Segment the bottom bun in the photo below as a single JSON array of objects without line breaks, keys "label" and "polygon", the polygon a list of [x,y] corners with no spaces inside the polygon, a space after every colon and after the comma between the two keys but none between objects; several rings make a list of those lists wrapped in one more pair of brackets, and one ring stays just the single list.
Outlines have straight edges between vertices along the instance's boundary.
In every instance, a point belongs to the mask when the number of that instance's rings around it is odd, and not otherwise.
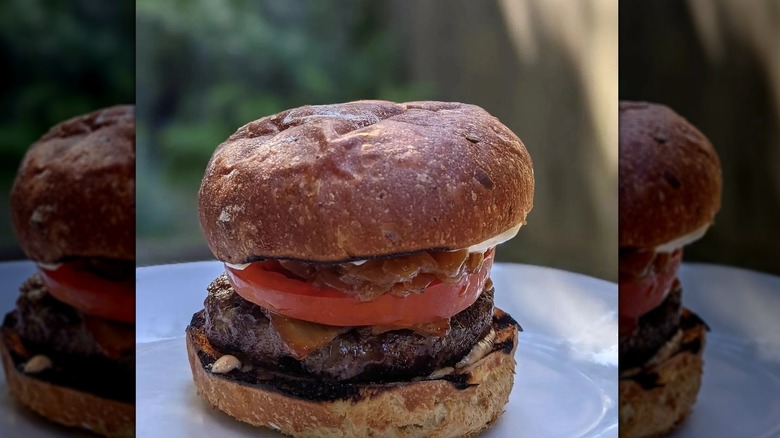
[{"label": "bottom bun", "polygon": [[108,399],[67,387],[56,385],[21,372],[23,361],[15,358],[11,352],[21,350],[21,342],[14,330],[4,326],[0,340],[0,352],[5,373],[5,378],[9,391],[21,404],[48,419],[66,426],[83,428],[98,434],[110,437],[135,437],[135,405]]},{"label": "bottom bun", "polygon": [[[187,330],[187,350],[197,391],[214,407],[242,421],[298,437],[354,437],[371,436],[394,437],[450,437],[473,436],[492,425],[502,412],[512,389],[515,364],[514,354],[517,344],[518,325],[511,317],[499,309],[495,309],[493,320],[495,339],[486,355],[457,373],[440,370],[439,377],[392,383],[356,383],[322,382],[311,376],[289,374],[279,378],[276,371],[243,368],[224,374],[215,374],[210,371],[213,364],[222,355],[210,345],[202,329],[203,318],[196,314]],[[294,389],[306,385],[306,380],[319,389],[308,397]]]},{"label": "bottom bun", "polygon": [[630,438],[659,437],[665,436],[684,421],[695,402],[700,388],[703,365],[702,355],[704,350],[707,327],[701,319],[688,309],[683,309],[680,331],[644,366],[640,369],[627,370],[621,374],[619,385],[619,437]]}]

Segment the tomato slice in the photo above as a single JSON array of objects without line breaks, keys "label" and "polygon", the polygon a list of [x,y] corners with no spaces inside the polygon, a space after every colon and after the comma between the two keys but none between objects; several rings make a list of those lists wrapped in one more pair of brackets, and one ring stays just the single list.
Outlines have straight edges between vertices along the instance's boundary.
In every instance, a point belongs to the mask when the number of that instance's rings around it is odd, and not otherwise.
[{"label": "tomato slice", "polygon": [[106,279],[86,270],[77,268],[71,263],[61,263],[56,269],[50,269],[39,266],[39,272],[48,291],[55,298],[87,314],[125,323],[135,324],[135,295],[134,284],[127,282],[117,282]]},{"label": "tomato slice", "polygon": [[329,287],[319,287],[299,279],[291,278],[280,272],[278,262],[270,261],[252,263],[243,270],[235,270],[226,265],[226,274],[237,293],[247,300],[284,316],[327,325],[340,326],[391,325],[401,328],[451,317],[473,304],[484,288],[493,262],[493,250],[487,252],[479,272],[465,275],[456,283],[435,282],[421,293],[400,297],[389,294],[384,294],[370,301],[363,301]]},{"label": "tomato slice", "polygon": [[662,263],[656,263],[641,277],[620,278],[619,283],[619,316],[621,324],[621,332],[626,328],[633,325],[638,318],[660,305],[669,293],[680,265],[682,256],[682,249],[678,249],[668,255],[664,254],[664,259]]}]

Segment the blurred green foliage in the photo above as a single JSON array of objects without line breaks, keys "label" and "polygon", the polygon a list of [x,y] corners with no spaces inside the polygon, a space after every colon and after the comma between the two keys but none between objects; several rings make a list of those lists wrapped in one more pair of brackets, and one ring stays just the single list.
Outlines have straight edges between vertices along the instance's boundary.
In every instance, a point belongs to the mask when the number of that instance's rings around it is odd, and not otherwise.
[{"label": "blurred green foliage", "polygon": [[3,61],[3,89],[0,110],[0,167],[4,180],[12,179],[19,161],[28,146],[55,124],[65,119],[103,107],[123,103],[133,103],[135,95],[134,68],[134,1],[75,0],[66,2],[53,0],[7,0],[0,3],[0,57]]},{"label": "blurred green foliage", "polygon": [[7,197],[19,163],[27,148],[55,124],[72,117],[103,107],[135,101],[135,0],[5,0],[0,2],[0,62],[3,79],[0,84],[0,197],[0,258],[17,257],[22,254],[14,247],[14,239],[7,211]]},{"label": "blurred green foliage", "polygon": [[[385,27],[383,3],[363,0],[319,1],[137,0],[137,83],[139,171],[138,192],[138,232],[141,240],[148,237],[158,241],[183,236],[199,239],[195,198],[206,164],[216,146],[241,126],[256,119],[296,106],[375,98],[401,101],[431,98],[435,92],[430,85],[407,83],[401,51]],[[141,248],[139,263],[147,256]]]}]

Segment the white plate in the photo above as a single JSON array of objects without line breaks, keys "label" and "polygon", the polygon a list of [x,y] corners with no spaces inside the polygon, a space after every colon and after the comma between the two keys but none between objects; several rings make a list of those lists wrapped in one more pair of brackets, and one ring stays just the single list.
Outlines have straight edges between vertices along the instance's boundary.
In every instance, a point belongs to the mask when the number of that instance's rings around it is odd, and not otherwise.
[{"label": "white plate", "polygon": [[683,264],[679,275],[683,286],[683,303],[702,317],[711,328],[704,354],[704,371],[701,391],[691,414],[681,428],[670,436],[674,438],[696,438],[700,437],[719,438],[767,438],[780,436],[780,278],[743,269],[703,264]]},{"label": "white plate", "polygon": [[[15,399],[11,398],[6,387],[4,374],[0,365],[0,437],[20,437],[39,438],[62,437],[94,437],[94,435],[78,429],[64,427],[47,421],[43,421],[39,416],[21,406]],[[28,261],[0,263],[0,316],[0,320],[10,311],[14,308],[21,284],[35,271],[35,265]]]},{"label": "white plate", "polygon": [[[524,328],[516,356],[518,362],[514,389],[505,413],[485,437],[617,437],[617,285],[588,277],[551,269],[529,266],[496,264],[492,275],[496,288],[496,303],[518,320]],[[185,349],[184,330],[193,313],[201,309],[207,286],[224,268],[216,261],[141,268],[137,269],[137,348],[137,436],[181,436],[202,437],[282,436],[268,430],[251,427],[213,409],[195,393]]]}]

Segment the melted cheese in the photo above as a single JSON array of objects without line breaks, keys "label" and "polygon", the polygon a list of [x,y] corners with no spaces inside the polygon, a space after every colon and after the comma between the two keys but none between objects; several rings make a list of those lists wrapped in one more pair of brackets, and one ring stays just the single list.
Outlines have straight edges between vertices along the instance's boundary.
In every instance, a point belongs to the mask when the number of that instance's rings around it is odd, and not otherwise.
[{"label": "melted cheese", "polygon": [[350,329],[352,327],[338,327],[319,324],[287,317],[269,312],[269,318],[272,326],[278,334],[281,340],[289,350],[291,356],[300,361],[307,356],[330,342],[340,334]]},{"label": "melted cheese", "polygon": [[[273,327],[282,342],[287,348],[291,356],[298,360],[302,359],[331,342],[338,336],[348,331],[354,327],[342,327],[325,325],[287,317],[269,312],[268,316]],[[388,331],[407,329],[425,336],[433,336],[442,337],[446,335],[450,328],[450,318],[444,318],[431,323],[421,324],[406,327],[398,326],[371,326],[373,335],[378,335]]]},{"label": "melted cheese", "polygon": [[86,330],[92,337],[99,348],[108,358],[119,359],[128,352],[135,349],[135,327],[129,327],[125,324],[116,323],[99,317],[84,315],[84,326]]}]

